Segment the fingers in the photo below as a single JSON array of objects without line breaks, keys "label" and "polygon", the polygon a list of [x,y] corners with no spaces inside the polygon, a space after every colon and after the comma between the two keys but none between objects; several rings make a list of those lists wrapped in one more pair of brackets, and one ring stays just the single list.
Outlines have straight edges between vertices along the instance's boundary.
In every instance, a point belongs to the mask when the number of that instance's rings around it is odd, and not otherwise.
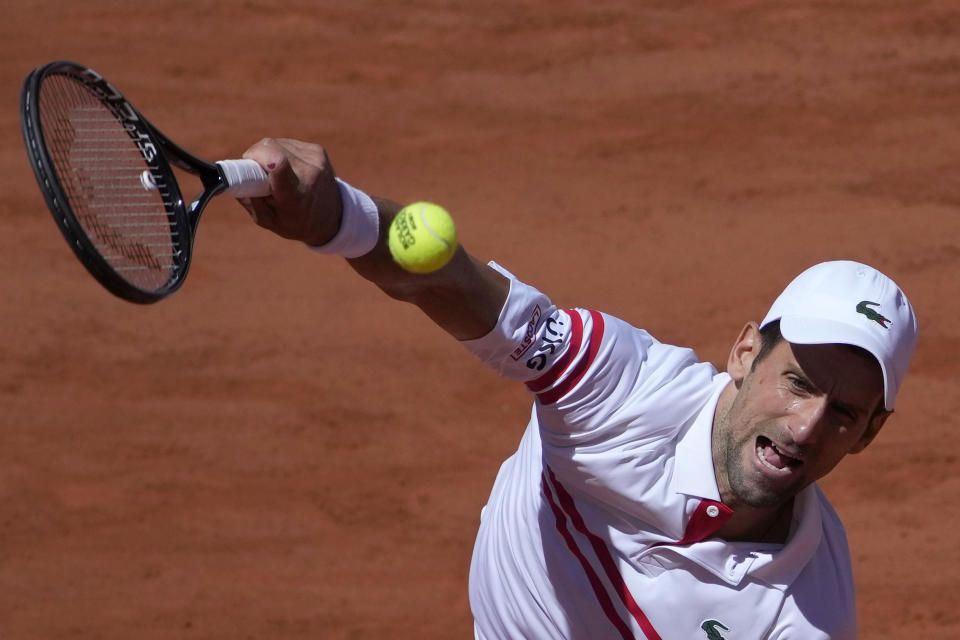
[{"label": "fingers", "polygon": [[287,206],[291,203],[295,204],[301,189],[301,181],[292,165],[295,154],[290,143],[296,141],[280,139],[265,138],[253,145],[243,154],[243,158],[255,160],[267,172],[271,187],[271,194],[265,198],[240,199],[240,204],[244,207],[259,226],[285,235],[277,220],[277,205]]},{"label": "fingers", "polygon": [[303,165],[303,161],[299,158],[294,148],[285,142],[297,142],[266,138],[255,144],[243,154],[244,159],[253,159],[260,164],[268,174],[272,195],[282,201],[290,201],[299,193],[302,180],[295,169],[294,164]]},{"label": "fingers", "polygon": [[272,171],[276,168],[278,164],[285,160],[286,154],[286,150],[277,140],[270,138],[264,138],[250,147],[243,155],[242,158],[255,160],[268,172]]},{"label": "fingers", "polygon": [[322,146],[293,139],[285,138],[264,138],[252,146],[243,154],[243,158],[256,160],[268,173],[280,168],[285,161],[297,168],[304,166],[310,166],[327,173],[333,173],[326,151]]},{"label": "fingers", "polygon": [[330,167],[329,159],[324,148],[319,145],[289,138],[274,139],[274,142],[285,150],[290,156],[319,169],[332,172],[332,167]]},{"label": "fingers", "polygon": [[267,172],[272,192],[266,197],[241,200],[242,204],[257,224],[283,237],[300,240],[312,244],[322,244],[338,230],[342,207],[339,190],[326,152],[322,146],[287,138],[265,138],[252,146],[243,154],[243,158],[255,160]]},{"label": "fingers", "polygon": [[278,231],[277,227],[276,210],[266,198],[244,198],[237,200],[248,212],[253,220],[257,225],[274,232]]}]

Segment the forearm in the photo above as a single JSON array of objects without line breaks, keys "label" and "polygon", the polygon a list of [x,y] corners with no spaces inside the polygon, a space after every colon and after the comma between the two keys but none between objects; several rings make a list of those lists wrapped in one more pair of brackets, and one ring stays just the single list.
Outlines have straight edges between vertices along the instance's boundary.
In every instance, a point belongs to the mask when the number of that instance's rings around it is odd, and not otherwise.
[{"label": "forearm", "polygon": [[379,238],[373,250],[366,254],[348,261],[357,272],[393,298],[414,304],[442,328],[457,339],[464,340],[483,336],[494,327],[509,290],[509,281],[482,261],[475,259],[460,245],[449,263],[439,270],[426,274],[413,274],[402,269],[392,258],[387,245],[387,233],[391,222],[402,206],[390,200],[374,198],[380,215]]}]

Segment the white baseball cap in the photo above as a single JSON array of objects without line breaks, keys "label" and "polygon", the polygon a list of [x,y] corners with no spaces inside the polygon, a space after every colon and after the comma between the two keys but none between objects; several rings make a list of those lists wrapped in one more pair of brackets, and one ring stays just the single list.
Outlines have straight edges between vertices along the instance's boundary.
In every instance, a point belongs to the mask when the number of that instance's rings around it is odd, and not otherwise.
[{"label": "white baseball cap", "polygon": [[832,261],[818,264],[804,271],[791,282],[775,301],[760,326],[779,320],[781,334],[787,341],[797,344],[848,344],[863,348],[872,354],[880,364],[884,381],[884,406],[889,411],[893,410],[895,398],[905,376],[917,342],[918,324],[914,311],[906,296],[892,280],[872,267],[852,261]]}]

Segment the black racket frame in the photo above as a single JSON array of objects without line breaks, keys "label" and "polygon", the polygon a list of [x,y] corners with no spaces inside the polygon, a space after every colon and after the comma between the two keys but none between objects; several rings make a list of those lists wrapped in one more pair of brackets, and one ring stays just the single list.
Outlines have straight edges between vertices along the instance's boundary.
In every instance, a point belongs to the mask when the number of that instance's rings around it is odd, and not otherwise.
[{"label": "black racket frame", "polygon": [[[57,60],[34,69],[25,79],[21,95],[21,127],[30,163],[49,209],[59,229],[75,254],[91,275],[113,294],[134,303],[147,304],[163,299],[178,289],[184,281],[190,264],[196,229],[200,214],[210,199],[228,187],[225,176],[218,166],[194,155],[173,142],[157,129],[112,85],[97,72],[84,65],[65,60]],[[162,185],[170,195],[163,202],[172,229],[182,229],[178,251],[174,253],[170,277],[160,288],[149,290],[137,286],[116,272],[95,248],[73,211],[46,147],[38,102],[42,82],[52,75],[68,76],[82,85],[117,117],[149,165],[155,182]],[[197,176],[203,185],[203,191],[186,207],[173,170],[173,166]]]}]

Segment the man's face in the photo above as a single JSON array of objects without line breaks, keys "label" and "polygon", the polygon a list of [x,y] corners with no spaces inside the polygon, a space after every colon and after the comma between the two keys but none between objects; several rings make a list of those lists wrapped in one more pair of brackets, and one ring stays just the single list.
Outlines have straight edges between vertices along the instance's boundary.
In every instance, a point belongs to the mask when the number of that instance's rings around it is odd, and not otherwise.
[{"label": "man's face", "polygon": [[756,324],[746,326],[731,353],[728,370],[738,390],[730,403],[718,407],[713,438],[713,455],[718,484],[723,502],[734,508],[745,505],[760,508],[773,507],[784,503],[808,485],[827,474],[846,454],[859,452],[869,444],[889,414],[875,411],[883,399],[883,376],[875,360],[844,345],[792,345],[783,339],[753,367],[760,340]]}]

